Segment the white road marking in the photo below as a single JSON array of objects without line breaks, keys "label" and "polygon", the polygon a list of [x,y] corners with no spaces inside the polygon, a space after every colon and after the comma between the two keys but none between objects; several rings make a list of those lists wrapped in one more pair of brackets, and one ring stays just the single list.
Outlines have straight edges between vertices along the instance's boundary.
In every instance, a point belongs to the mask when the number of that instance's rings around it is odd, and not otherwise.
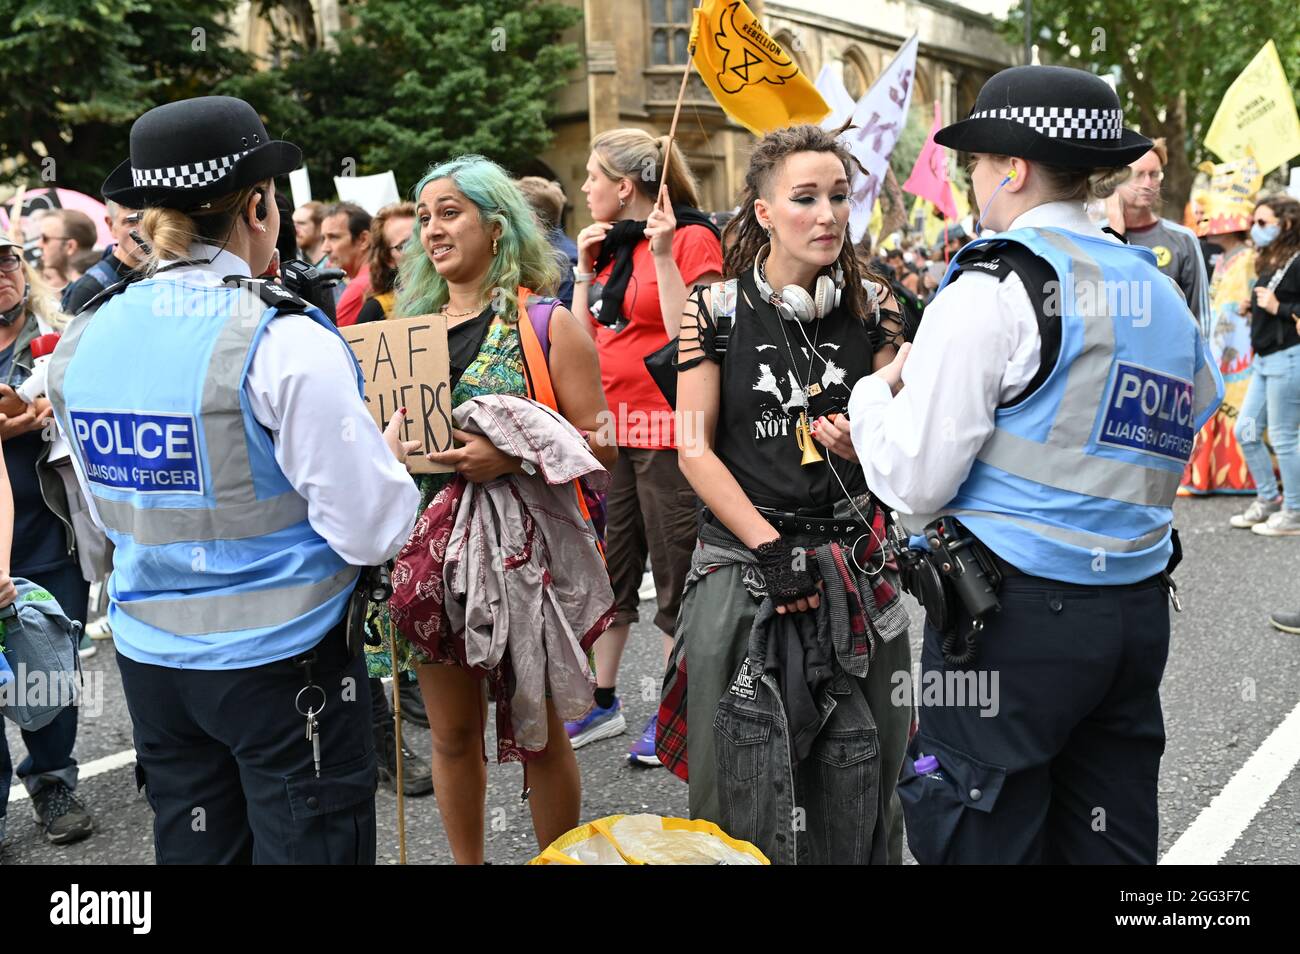
[{"label": "white road marking", "polygon": [[[1219,863],[1230,850],[1276,791],[1300,762],[1300,704],[1297,704],[1178,839],[1160,860],[1159,864],[1213,865]],[[135,749],[127,749],[80,766],[79,781],[85,780],[135,763]],[[30,797],[24,786],[15,783],[10,794],[10,802],[19,802]]]},{"label": "white road marking", "polygon": [[[134,764],[136,755],[134,749],[121,751],[79,766],[78,781],[82,781],[120,768]],[[30,798],[28,790],[16,780],[10,795],[10,803]]]},{"label": "white road marking", "polygon": [[1159,864],[1213,865],[1220,862],[1300,761],[1300,705],[1299,703],[1265,740],[1171,847]]}]

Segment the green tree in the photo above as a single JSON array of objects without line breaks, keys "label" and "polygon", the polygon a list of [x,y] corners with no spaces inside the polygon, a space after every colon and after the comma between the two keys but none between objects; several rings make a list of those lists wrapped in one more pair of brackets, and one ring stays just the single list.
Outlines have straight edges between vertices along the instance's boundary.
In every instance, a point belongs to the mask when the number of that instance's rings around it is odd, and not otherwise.
[{"label": "green tree", "polygon": [[250,60],[243,52],[230,46],[226,21],[238,3],[231,0],[0,0],[0,171],[0,182],[27,181],[29,188],[56,185],[97,195],[107,173],[128,156],[129,125],[139,114],[158,104],[208,92],[219,81],[250,69]]},{"label": "green tree", "polygon": [[[1300,32],[1296,28],[1296,0],[1084,0],[1033,0],[1032,13],[1042,61],[1082,67],[1099,74],[1114,74],[1129,123],[1148,135],[1165,137],[1170,155],[1164,190],[1169,209],[1177,219],[1190,194],[1196,162],[1213,157],[1201,143],[1227,88],[1268,39],[1274,38],[1294,89],[1300,89]],[[1024,34],[1023,2],[1010,15],[1005,27],[1009,41],[1018,43]]]},{"label": "green tree", "polygon": [[279,67],[228,81],[223,88],[249,99],[268,119],[269,131],[301,144],[317,183],[324,176],[370,173],[393,169],[402,190],[410,188],[431,163],[465,152],[480,152],[510,168],[537,154],[552,140],[547,120],[552,116],[554,95],[580,61],[576,46],[560,42],[561,34],[581,16],[576,9],[555,3],[526,0],[370,0],[350,8],[355,24],[336,35],[336,48],[284,50]]}]

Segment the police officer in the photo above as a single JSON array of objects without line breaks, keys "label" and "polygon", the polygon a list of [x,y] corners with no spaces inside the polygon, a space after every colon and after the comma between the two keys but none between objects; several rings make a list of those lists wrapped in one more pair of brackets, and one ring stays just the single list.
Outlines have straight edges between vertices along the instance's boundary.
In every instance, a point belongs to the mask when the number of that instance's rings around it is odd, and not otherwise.
[{"label": "police officer", "polygon": [[1157,776],[1165,739],[1158,691],[1169,646],[1172,501],[1195,434],[1222,399],[1222,382],[1179,289],[1157,269],[1152,253],[1099,231],[1084,213],[1084,201],[1113,189],[1151,142],[1123,126],[1120,102],[1107,83],[1085,71],[1026,65],[1004,70],[986,82],[969,117],[937,133],[939,143],[973,155],[972,180],[982,218],[997,234],[971,242],[955,257],[914,341],[889,367],[858,383],[850,403],[851,435],[872,490],[894,508],[914,534],[946,515],[949,544],[971,535],[963,566],[995,585],[1000,606],[977,617],[950,582],[945,601],[930,600],[923,646],[918,735],[900,787],[912,851],[922,863],[1155,863],[1157,847]]},{"label": "police officer", "polygon": [[104,290],[68,328],[50,364],[50,396],[96,516],[116,545],[109,615],[135,738],[138,780],[154,810],[158,862],[374,863],[376,762],[364,660],[349,652],[342,622],[360,567],[385,561],[399,549],[413,525],[419,495],[402,462],[411,445],[398,441],[398,416],[381,436],[365,407],[358,369],[344,341],[323,314],[277,286],[249,279],[266,271],[280,226],[272,179],[301,165],[298,147],[272,139],[249,104],[230,97],[201,97],[160,106],[142,115],[130,129],[130,158],[108,177],[103,194],[114,203],[145,210],[140,226],[151,255],[143,277]]}]

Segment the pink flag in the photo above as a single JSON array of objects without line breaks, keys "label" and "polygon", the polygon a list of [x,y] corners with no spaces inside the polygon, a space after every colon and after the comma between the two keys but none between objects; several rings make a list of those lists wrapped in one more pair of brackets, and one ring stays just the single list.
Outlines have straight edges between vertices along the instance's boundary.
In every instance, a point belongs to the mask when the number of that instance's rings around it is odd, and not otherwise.
[{"label": "pink flag", "polygon": [[940,104],[935,100],[933,125],[925,144],[907,180],[902,186],[903,190],[930,201],[950,221],[958,219],[958,212],[949,181],[946,155],[943,147],[935,142],[934,135],[941,127]]}]

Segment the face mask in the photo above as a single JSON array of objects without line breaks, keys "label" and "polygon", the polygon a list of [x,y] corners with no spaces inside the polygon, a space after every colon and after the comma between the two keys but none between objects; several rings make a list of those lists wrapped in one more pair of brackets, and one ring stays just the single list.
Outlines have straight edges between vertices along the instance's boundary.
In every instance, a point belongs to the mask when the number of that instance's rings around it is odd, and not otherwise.
[{"label": "face mask", "polygon": [[1257,248],[1261,248],[1265,247],[1274,241],[1278,236],[1280,232],[1280,225],[1276,223],[1269,226],[1261,226],[1257,224],[1253,226],[1250,231],[1251,238]]}]

